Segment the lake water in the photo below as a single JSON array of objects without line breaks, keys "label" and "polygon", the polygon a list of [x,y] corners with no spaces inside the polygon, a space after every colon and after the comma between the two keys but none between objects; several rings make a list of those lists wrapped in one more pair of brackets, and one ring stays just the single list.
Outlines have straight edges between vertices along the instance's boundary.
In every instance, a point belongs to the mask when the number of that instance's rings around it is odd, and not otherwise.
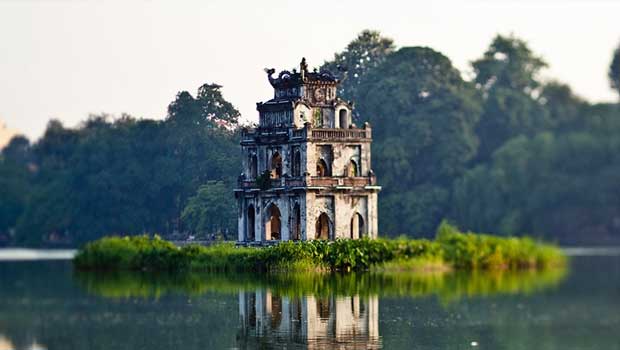
[{"label": "lake water", "polygon": [[265,276],[200,274],[176,275],[79,273],[55,251],[51,257],[44,252],[27,259],[10,258],[0,259],[0,350],[17,349],[268,349],[326,349],[620,349],[620,257],[616,251],[600,251],[593,255],[581,250],[572,259],[569,269],[543,272],[503,273],[417,273],[325,275],[305,274]]}]

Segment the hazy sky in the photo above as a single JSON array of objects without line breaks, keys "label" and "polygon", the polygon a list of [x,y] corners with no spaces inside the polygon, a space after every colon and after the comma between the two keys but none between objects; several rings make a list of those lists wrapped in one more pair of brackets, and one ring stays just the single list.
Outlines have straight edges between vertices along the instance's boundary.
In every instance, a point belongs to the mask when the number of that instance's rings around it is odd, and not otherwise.
[{"label": "hazy sky", "polygon": [[246,1],[122,1],[0,0],[0,120],[32,137],[40,137],[49,118],[56,118],[73,127],[90,113],[128,113],[136,117],[164,118],[167,106],[179,90],[187,90],[193,93],[202,83],[215,82],[223,86],[224,96],[241,110],[244,118],[256,119],[255,102],[270,98],[271,92],[263,67],[292,68],[304,55],[311,67],[317,66],[343,48],[364,28],[376,29],[393,38],[398,46],[429,46],[447,55],[465,74],[470,70],[469,63],[482,54],[496,33],[514,34],[528,41],[535,52],[543,56],[551,66],[543,75],[569,83],[578,94],[593,101],[609,101],[615,98],[606,79],[613,49],[620,41],[620,1],[588,0],[529,0],[507,1],[498,0],[422,1]]}]

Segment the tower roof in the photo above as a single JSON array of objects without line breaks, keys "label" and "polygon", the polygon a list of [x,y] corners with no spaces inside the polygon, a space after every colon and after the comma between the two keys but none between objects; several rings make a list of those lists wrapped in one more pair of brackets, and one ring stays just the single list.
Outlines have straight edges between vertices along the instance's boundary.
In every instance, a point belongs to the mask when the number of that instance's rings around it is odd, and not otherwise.
[{"label": "tower roof", "polygon": [[279,73],[277,77],[274,78],[275,69],[271,68],[265,70],[268,75],[269,82],[274,88],[279,89],[303,85],[304,84],[325,84],[334,85],[339,83],[339,81],[331,72],[323,70],[319,72],[316,69],[309,73],[305,58],[301,59],[299,72],[295,69],[292,71],[284,70]]}]

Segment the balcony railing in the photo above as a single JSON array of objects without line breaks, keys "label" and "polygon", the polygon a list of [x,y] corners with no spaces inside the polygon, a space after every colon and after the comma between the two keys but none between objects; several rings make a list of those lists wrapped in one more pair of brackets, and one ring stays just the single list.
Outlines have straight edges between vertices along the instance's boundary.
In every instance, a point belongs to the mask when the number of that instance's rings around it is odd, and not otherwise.
[{"label": "balcony railing", "polygon": [[311,135],[312,139],[329,140],[343,140],[362,139],[366,139],[370,138],[370,132],[364,129],[322,129],[311,129]]},{"label": "balcony railing", "polygon": [[[308,177],[286,178],[270,179],[270,188],[282,188],[305,187],[363,187],[377,184],[376,183],[376,177],[374,176],[362,177],[320,177],[316,176]],[[244,179],[238,181],[238,187],[241,189],[258,189],[257,181]]]},{"label": "balcony railing", "polygon": [[242,130],[241,141],[247,143],[259,141],[261,139],[272,139],[276,138],[281,140],[285,139],[298,141],[303,140],[338,141],[370,140],[372,136],[370,126],[366,123],[363,128],[351,128],[347,129],[333,128],[312,128],[308,122],[305,127],[296,129],[292,127],[287,127],[247,129]]}]

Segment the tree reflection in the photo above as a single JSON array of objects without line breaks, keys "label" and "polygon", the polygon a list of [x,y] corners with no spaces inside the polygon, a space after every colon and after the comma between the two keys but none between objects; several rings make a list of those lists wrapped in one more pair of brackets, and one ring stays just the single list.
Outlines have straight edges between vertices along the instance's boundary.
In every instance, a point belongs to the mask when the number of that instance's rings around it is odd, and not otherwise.
[{"label": "tree reflection", "polygon": [[[141,272],[76,272],[75,277],[81,287],[93,294],[109,298],[158,298],[164,295],[173,294],[199,295],[210,292],[234,294],[240,291],[255,290],[259,288],[268,289],[277,295],[294,296],[311,294],[320,297],[335,295],[344,296],[361,295],[396,296],[416,297],[437,296],[445,304],[464,298],[502,294],[531,294],[556,286],[566,277],[567,269],[547,269],[542,270],[508,271],[444,272],[413,273],[409,272],[342,274],[303,273],[295,274],[273,274],[267,275],[186,273],[182,274],[160,274]],[[278,307],[280,300],[274,299],[271,303]],[[323,303],[320,308],[329,308],[329,304]],[[324,310],[320,313],[330,313]]]}]

